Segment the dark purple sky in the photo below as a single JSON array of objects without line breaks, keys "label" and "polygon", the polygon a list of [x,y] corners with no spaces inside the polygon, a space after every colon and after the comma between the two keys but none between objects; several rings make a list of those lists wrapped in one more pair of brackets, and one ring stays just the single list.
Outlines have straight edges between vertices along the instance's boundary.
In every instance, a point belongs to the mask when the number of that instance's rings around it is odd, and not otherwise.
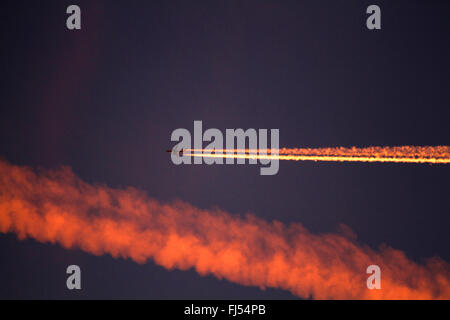
[{"label": "dark purple sky", "polygon": [[[112,187],[131,186],[145,190],[149,196],[162,200],[180,199],[202,208],[218,206],[232,213],[252,212],[264,219],[301,223],[312,232],[334,232],[340,222],[348,225],[363,243],[375,248],[384,243],[403,251],[415,261],[436,255],[450,261],[449,207],[450,167],[442,165],[339,163],[282,163],[277,176],[259,176],[259,166],[174,166],[165,150],[171,147],[170,134],[176,128],[193,129],[193,120],[202,120],[205,128],[280,128],[280,146],[301,147],[396,145],[449,145],[450,91],[450,1],[375,1],[382,9],[382,31],[370,31],[365,27],[366,9],[374,1],[166,1],[49,1],[15,1],[0,2],[1,60],[0,156],[15,164],[51,168],[68,164],[84,181],[104,183]],[[0,298],[218,298],[241,299],[294,298],[290,293],[242,286],[210,277],[202,277],[191,271],[168,271],[150,262],[144,265],[105,256],[99,258],[77,250],[65,250],[58,246],[17,240],[15,235],[0,234]],[[83,271],[83,291],[70,293],[65,286],[65,267],[77,263]],[[74,2],[82,8],[82,31],[68,31],[65,26],[66,7]]]}]

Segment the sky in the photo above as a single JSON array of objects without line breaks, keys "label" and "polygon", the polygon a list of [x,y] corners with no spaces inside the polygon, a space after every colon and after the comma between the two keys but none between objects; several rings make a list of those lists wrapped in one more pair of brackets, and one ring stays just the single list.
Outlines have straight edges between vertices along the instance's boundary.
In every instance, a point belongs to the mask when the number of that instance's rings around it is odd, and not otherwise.
[{"label": "sky", "polygon": [[[366,29],[368,1],[142,1],[2,1],[0,8],[1,59],[0,157],[16,165],[53,169],[63,165],[68,166],[84,181],[119,188],[130,186],[144,191],[149,197],[168,202],[178,199],[202,209],[218,207],[232,214],[252,213],[265,221],[277,220],[285,224],[298,222],[313,233],[335,232],[340,224],[346,224],[357,236],[359,241],[374,249],[384,244],[403,251],[413,262],[435,256],[450,262],[449,197],[450,168],[445,165],[358,163],[282,162],[277,176],[261,176],[257,165],[174,165],[165,151],[175,144],[169,140],[173,130],[184,127],[193,132],[194,120],[202,120],[204,128],[280,129],[280,146],[297,147],[449,145],[450,57],[450,4],[446,1],[377,1],[382,13],[382,30]],[[0,298],[65,299],[129,298],[150,299],[297,299],[293,294],[285,290],[244,286],[211,276],[200,276],[194,271],[167,270],[151,261],[140,265],[129,259],[113,259],[110,255],[96,256],[77,249],[67,250],[58,245],[39,243],[32,239],[19,241],[14,233],[0,233]],[[80,265],[83,277],[83,290],[67,291],[65,269],[70,264]],[[82,30],[71,31],[66,28],[66,7],[74,2],[81,7]]]}]

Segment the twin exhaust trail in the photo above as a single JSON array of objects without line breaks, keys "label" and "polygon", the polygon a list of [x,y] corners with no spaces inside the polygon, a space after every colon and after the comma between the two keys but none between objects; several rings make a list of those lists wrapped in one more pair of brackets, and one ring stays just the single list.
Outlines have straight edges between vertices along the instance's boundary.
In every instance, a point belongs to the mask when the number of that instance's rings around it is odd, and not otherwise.
[{"label": "twin exhaust trail", "polygon": [[369,147],[361,148],[353,147],[349,148],[345,147],[323,148],[291,148],[269,149],[195,149],[167,150],[167,152],[176,153],[183,156],[219,158],[248,159],[258,159],[279,160],[302,161],[356,162],[375,162],[408,163],[450,164],[450,146],[398,146],[396,147]]}]

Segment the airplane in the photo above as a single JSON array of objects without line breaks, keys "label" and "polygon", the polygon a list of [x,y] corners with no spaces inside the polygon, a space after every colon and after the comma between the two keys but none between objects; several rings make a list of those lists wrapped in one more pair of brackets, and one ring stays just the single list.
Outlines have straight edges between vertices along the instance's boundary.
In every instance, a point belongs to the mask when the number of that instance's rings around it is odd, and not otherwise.
[{"label": "airplane", "polygon": [[168,150],[166,150],[166,152],[174,154],[178,154],[179,156],[183,156],[184,149],[178,150],[175,148],[174,149]]}]

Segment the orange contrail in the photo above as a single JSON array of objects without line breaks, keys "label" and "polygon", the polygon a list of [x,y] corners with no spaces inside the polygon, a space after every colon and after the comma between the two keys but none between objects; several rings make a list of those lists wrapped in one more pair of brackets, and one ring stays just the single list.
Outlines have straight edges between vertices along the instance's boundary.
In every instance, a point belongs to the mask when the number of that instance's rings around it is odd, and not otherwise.
[{"label": "orange contrail", "polygon": [[198,157],[256,159],[272,159],[302,161],[320,161],[375,162],[417,163],[428,163],[445,164],[450,163],[450,146],[399,146],[397,147],[373,147],[359,148],[355,147],[349,148],[342,147],[330,148],[292,148],[270,149],[185,149],[184,155]]},{"label": "orange contrail", "polygon": [[[80,180],[67,166],[57,170],[41,170],[37,172],[27,167],[15,166],[0,160],[0,233],[15,232],[20,239],[31,238],[44,243],[58,244],[66,248],[79,248],[95,255],[109,254],[117,258],[129,258],[139,263],[151,261],[168,269],[194,269],[201,275],[210,275],[244,285],[284,289],[299,297],[323,299],[450,299],[450,265],[438,258],[429,259],[425,264],[418,264],[407,258],[403,252],[384,246],[378,250],[374,250],[357,242],[349,231],[339,234],[313,234],[297,223],[286,225],[276,221],[268,222],[249,214],[243,217],[227,213],[219,209],[203,210],[183,202],[163,203],[150,198],[143,192],[133,188],[115,189],[102,185],[93,185]],[[366,284],[367,278],[366,267],[373,264],[381,266],[381,290],[368,290]]]}]

